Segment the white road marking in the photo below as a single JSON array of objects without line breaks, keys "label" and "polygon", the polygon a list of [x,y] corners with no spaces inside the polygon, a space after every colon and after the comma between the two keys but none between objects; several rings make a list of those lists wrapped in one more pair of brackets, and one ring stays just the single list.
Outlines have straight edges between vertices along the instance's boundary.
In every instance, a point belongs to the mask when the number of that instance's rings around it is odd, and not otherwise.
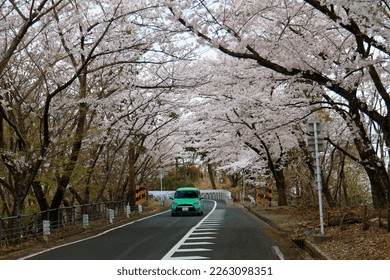
[{"label": "white road marking", "polygon": [[191,236],[196,235],[206,235],[213,234],[217,234],[217,232],[193,232],[191,235]]},{"label": "white road marking", "polygon": [[196,231],[210,231],[217,230],[220,228],[210,228],[206,227],[208,228],[197,228]]},{"label": "white road marking", "polygon": [[53,250],[63,247],[81,242],[98,237],[108,233],[117,229],[119,229],[135,223],[141,221],[164,214],[170,212],[170,210],[162,212],[156,214],[139,219],[122,225],[114,228],[112,228],[96,235],[86,238],[82,239],[72,242],[47,249],[43,251],[26,256],[19,259],[22,260],[27,259]]},{"label": "white road marking", "polygon": [[171,257],[170,260],[201,260],[208,259],[207,257],[199,256],[190,256],[186,257],[184,256],[182,257]]},{"label": "white road marking", "polygon": [[193,239],[199,240],[212,239],[216,239],[216,237],[213,237],[207,236],[205,237],[190,237],[186,239],[189,240],[195,240]]},{"label": "white road marking", "polygon": [[189,246],[196,245],[194,246],[199,245],[213,245],[216,243],[210,242],[185,242],[187,243],[183,243],[183,247],[184,245],[188,246],[187,245]]},{"label": "white road marking", "polygon": [[[190,237],[198,227],[199,226],[213,213],[216,208],[217,204],[217,202],[216,201],[212,201],[214,204],[214,206],[208,215],[205,216],[197,225],[190,229],[184,237],[174,246],[172,248],[162,259],[163,260],[176,259],[197,259],[198,257],[199,256],[180,257],[181,258],[173,257],[172,256],[177,252],[179,252],[179,248],[183,245],[184,245],[186,240],[193,239],[199,239]],[[207,259],[207,257],[202,257],[202,259]],[[206,238],[210,238],[208,235]]]},{"label": "white road marking", "polygon": [[284,260],[284,256],[282,252],[281,251],[278,246],[272,246],[272,249],[277,256],[278,256],[280,260]]},{"label": "white road marking", "polygon": [[212,249],[202,248],[195,248],[191,249],[179,249],[175,252],[193,252],[208,251],[212,251]]}]

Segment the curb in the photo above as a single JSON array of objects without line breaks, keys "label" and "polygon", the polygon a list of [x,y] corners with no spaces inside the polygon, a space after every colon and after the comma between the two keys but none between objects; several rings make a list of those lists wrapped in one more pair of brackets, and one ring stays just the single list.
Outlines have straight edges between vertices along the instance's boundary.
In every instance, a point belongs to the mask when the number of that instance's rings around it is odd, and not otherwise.
[{"label": "curb", "polygon": [[[315,260],[330,260],[330,258],[323,252],[312,242],[307,239],[304,239],[300,240],[299,244],[292,239],[291,239],[295,245],[301,249],[305,251]],[[258,218],[262,220],[282,234],[289,238],[289,234],[293,233],[292,232],[282,228],[270,219],[256,212],[252,211],[252,209],[244,205],[244,208],[254,215]]]},{"label": "curb", "polygon": [[307,240],[305,242],[305,246],[304,250],[310,254],[313,258],[313,259],[318,260],[330,260],[330,258],[323,252],[313,243]]}]

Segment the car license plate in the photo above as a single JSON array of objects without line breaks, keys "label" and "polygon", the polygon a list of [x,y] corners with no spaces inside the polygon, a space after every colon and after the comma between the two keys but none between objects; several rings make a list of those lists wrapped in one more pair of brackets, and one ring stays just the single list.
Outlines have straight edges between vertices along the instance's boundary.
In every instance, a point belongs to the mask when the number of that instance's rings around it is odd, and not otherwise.
[{"label": "car license plate", "polygon": [[190,209],[187,207],[182,207],[182,211],[188,211]]}]

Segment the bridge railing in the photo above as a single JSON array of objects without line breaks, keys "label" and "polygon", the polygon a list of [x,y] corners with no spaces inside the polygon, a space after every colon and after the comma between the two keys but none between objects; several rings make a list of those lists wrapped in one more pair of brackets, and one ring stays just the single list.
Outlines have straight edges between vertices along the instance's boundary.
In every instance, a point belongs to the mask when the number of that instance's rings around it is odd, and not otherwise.
[{"label": "bridge railing", "polygon": [[[203,195],[205,199],[210,199],[214,200],[223,201],[229,206],[232,205],[233,201],[232,196],[230,192],[225,190],[200,190],[201,194],[202,195]],[[167,191],[149,191],[149,196],[151,196],[163,202],[164,203],[166,203],[166,201],[169,201],[169,196],[173,196],[175,191],[173,190],[169,190]]]},{"label": "bridge railing", "polygon": [[225,190],[201,190],[201,194],[207,199],[211,199],[215,200],[224,201],[229,207],[233,202],[232,196],[230,192]]}]

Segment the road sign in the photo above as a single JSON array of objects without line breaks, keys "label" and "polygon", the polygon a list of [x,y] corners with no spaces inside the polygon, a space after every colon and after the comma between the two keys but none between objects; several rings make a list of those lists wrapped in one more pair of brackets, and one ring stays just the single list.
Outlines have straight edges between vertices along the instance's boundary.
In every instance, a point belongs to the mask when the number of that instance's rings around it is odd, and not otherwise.
[{"label": "road sign", "polygon": [[310,120],[307,126],[307,140],[308,148],[310,152],[315,152],[316,150],[316,144],[317,146],[318,152],[323,152],[325,149],[324,141],[324,137],[320,134],[322,134],[322,130],[323,128],[321,123],[317,120]]}]

